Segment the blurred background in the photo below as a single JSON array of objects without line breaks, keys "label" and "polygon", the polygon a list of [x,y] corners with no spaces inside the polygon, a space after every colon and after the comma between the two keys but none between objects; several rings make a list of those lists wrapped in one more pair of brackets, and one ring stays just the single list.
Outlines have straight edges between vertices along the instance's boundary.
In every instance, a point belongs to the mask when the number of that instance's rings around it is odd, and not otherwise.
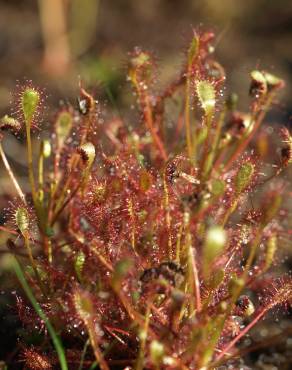
[{"label": "blurred background", "polygon": [[175,76],[179,69],[183,58],[183,50],[191,34],[191,27],[200,27],[214,30],[218,36],[216,51],[218,59],[226,69],[228,78],[227,83],[232,90],[237,92],[244,101],[247,94],[249,81],[247,77],[248,72],[257,67],[270,69],[287,81],[287,86],[282,101],[285,107],[285,118],[289,115],[292,80],[292,4],[290,0],[147,0],[0,0],[0,114],[7,112],[11,98],[10,94],[15,88],[16,80],[31,79],[37,84],[45,87],[49,97],[49,103],[55,104],[61,99],[70,99],[76,95],[79,75],[86,84],[95,88],[102,87],[110,90],[117,100],[122,99],[121,86],[125,80],[125,62],[127,58],[127,52],[132,50],[134,46],[141,46],[154,52],[160,59],[162,83]]}]

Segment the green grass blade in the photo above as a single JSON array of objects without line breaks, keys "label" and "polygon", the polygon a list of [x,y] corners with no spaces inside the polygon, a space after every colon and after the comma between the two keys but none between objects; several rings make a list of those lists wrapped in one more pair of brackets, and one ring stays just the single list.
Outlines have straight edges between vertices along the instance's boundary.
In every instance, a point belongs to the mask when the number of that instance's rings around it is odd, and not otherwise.
[{"label": "green grass blade", "polygon": [[52,341],[57,352],[60,364],[62,370],[68,370],[68,368],[64,350],[60,339],[56,333],[48,318],[44,312],[35,298],[32,291],[29,286],[27,282],[21,267],[18,261],[14,258],[13,267],[18,279],[22,286],[22,287],[30,301],[33,307],[38,315],[45,324],[51,337]]},{"label": "green grass blade", "polygon": [[83,369],[83,365],[86,353],[87,350],[90,344],[90,340],[88,339],[85,343],[82,353],[80,363],[78,370],[82,370]]},{"label": "green grass blade", "polygon": [[96,369],[96,368],[98,364],[96,361],[91,365],[92,366],[88,369],[91,370],[92,370]]}]

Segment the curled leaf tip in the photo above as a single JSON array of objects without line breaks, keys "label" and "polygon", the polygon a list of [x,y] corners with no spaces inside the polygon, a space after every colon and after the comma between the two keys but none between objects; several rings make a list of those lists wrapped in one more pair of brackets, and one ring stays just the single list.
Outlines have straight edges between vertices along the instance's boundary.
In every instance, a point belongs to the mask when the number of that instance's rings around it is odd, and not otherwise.
[{"label": "curled leaf tip", "polygon": [[285,81],[280,78],[272,74],[267,72],[263,72],[264,75],[266,80],[268,89],[272,89],[274,88],[279,89],[284,87],[285,85]]},{"label": "curled leaf tip", "polygon": [[266,94],[267,92],[267,83],[265,77],[263,73],[257,70],[255,70],[250,73],[251,81],[250,88],[249,92],[251,96],[256,97],[258,97]]},{"label": "curled leaf tip", "polygon": [[21,125],[19,121],[13,118],[8,116],[9,115],[5,115],[0,121],[0,129],[3,130],[10,130],[14,132],[18,132],[21,128]]},{"label": "curled leaf tip", "polygon": [[78,100],[78,108],[79,112],[83,115],[86,115],[93,112],[96,106],[96,102],[93,97],[93,96],[89,94],[86,90],[81,87],[80,90],[80,95],[77,100]]},{"label": "curled leaf tip", "polygon": [[88,167],[92,165],[94,161],[95,157],[95,146],[90,142],[88,142],[78,147],[77,151],[80,155],[84,163],[86,163]]}]

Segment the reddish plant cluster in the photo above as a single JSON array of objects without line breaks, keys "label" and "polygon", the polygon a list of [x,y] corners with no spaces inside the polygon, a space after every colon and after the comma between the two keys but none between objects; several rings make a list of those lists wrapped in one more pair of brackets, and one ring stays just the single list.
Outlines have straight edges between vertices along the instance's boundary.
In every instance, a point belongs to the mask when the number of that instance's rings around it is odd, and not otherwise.
[{"label": "reddish plant cluster", "polygon": [[[32,195],[23,193],[1,147],[1,156],[20,198],[9,212],[13,222],[2,228],[11,234],[7,244],[9,251],[15,256],[14,267],[27,298],[18,297],[17,304],[20,318],[27,331],[40,331],[41,339],[31,347],[23,338],[21,358],[27,369],[71,368],[82,369],[211,369],[241,354],[240,340],[273,307],[291,303],[291,277],[283,277],[280,284],[270,271],[283,236],[289,233],[281,219],[285,206],[283,201],[287,195],[287,183],[277,178],[292,162],[292,137],[287,129],[281,130],[282,146],[278,160],[263,177],[263,149],[267,143],[259,136],[258,145],[251,150],[249,145],[257,134],[266,113],[274,103],[278,92],[285,85],[282,80],[264,71],[251,72],[250,111],[245,114],[236,110],[236,95],[225,98],[222,90],[225,79],[224,69],[213,57],[213,33],[194,33],[181,74],[163,92],[155,93],[156,64],[151,54],[136,48],[130,59],[128,77],[134,87],[141,116],[139,124],[132,128],[124,120],[117,118],[101,124],[100,104],[81,86],[77,110],[70,106],[57,113],[50,140],[42,140],[36,161],[32,150],[31,128],[36,125],[41,101],[40,92],[30,84],[23,86],[19,95],[21,117],[17,119],[6,116],[1,120],[1,129],[26,129],[28,172]],[[174,102],[177,106],[169,115],[169,111]],[[265,292],[267,285],[274,288]]]}]

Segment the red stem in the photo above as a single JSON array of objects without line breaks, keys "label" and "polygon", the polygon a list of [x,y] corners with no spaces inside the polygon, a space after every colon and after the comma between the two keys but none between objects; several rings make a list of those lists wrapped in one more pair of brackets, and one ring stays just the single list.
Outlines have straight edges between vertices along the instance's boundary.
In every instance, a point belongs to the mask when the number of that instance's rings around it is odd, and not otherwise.
[{"label": "red stem", "polygon": [[148,96],[145,93],[145,95],[138,90],[141,97],[143,97],[144,103],[145,104],[144,109],[145,122],[147,127],[148,128],[157,147],[164,161],[166,161],[168,157],[163,144],[153,125],[153,119]]},{"label": "red stem", "polygon": [[217,356],[216,361],[218,361],[223,357],[224,357],[229,350],[253,327],[264,315],[267,311],[268,311],[269,307],[266,307],[252,320],[250,324],[249,324],[232,340],[228,345],[224,347],[221,353]]},{"label": "red stem", "polygon": [[231,156],[228,161],[224,167],[224,171],[228,171],[237,159],[243,152],[246,148],[254,136],[262,122],[266,114],[267,110],[270,105],[272,101],[273,95],[270,95],[267,99],[266,103],[260,112],[257,119],[256,120],[251,132],[239,145],[235,151]]}]

